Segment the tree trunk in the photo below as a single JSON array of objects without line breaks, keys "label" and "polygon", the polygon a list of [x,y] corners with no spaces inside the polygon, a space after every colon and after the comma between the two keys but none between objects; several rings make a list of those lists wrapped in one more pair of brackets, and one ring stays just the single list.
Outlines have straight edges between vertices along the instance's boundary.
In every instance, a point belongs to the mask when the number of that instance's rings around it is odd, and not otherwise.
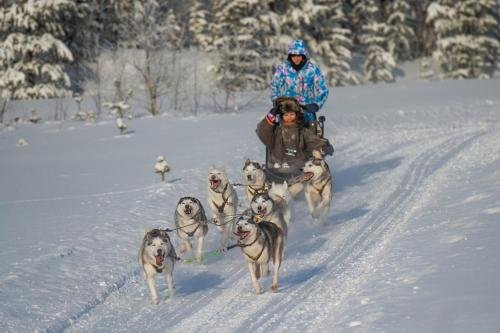
[{"label": "tree trunk", "polygon": [[149,94],[150,102],[150,111],[153,116],[157,115],[158,113],[157,94],[157,87],[154,80],[153,81],[153,76],[151,68],[151,55],[149,50],[145,50],[146,54],[146,72],[144,78],[145,84]]},{"label": "tree trunk", "polygon": [[[197,116],[198,110],[199,101],[198,90],[198,53],[196,53],[195,57],[194,66],[193,86],[193,99],[194,105],[193,112],[195,116]],[[199,51],[194,51],[197,52],[198,52]]]},{"label": "tree trunk", "polygon": [[8,100],[4,100],[1,102],[0,111],[0,123],[3,123],[4,116],[7,110],[7,107],[9,102]]}]

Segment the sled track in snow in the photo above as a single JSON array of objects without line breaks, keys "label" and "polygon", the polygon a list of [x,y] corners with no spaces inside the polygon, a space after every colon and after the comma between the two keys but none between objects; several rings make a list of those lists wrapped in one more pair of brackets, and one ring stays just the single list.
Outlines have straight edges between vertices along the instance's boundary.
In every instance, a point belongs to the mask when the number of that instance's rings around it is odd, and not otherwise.
[{"label": "sled track in snow", "polygon": [[[415,158],[405,172],[396,191],[376,208],[364,217],[357,230],[347,235],[340,244],[326,243],[328,255],[323,252],[310,253],[319,267],[316,272],[299,283],[292,286],[281,285],[286,291],[274,295],[269,293],[258,296],[266,302],[253,302],[255,295],[241,294],[242,289],[252,290],[248,275],[247,268],[243,260],[228,262],[228,270],[223,273],[223,280],[216,288],[205,290],[201,293],[182,295],[182,286],[178,291],[180,296],[168,303],[168,319],[165,323],[170,330],[185,331],[186,326],[182,324],[187,320],[189,329],[194,331],[208,328],[221,329],[210,325],[221,321],[217,318],[222,315],[226,322],[230,321],[228,327],[239,327],[235,330],[262,331],[275,328],[276,322],[268,313],[276,313],[278,309],[286,310],[285,316],[297,309],[289,307],[299,298],[307,302],[307,296],[321,288],[315,285],[323,279],[322,270],[333,271],[338,280],[333,289],[320,291],[325,295],[340,302],[351,294],[363,282],[357,280],[358,273],[363,270],[363,265],[359,263],[364,256],[376,252],[390,237],[391,233],[404,219],[404,215],[412,206],[427,178],[443,166],[474,140],[482,134],[475,132],[465,137],[464,133],[442,135],[443,139]],[[71,328],[84,315],[98,315],[100,306],[104,306],[109,296],[117,292],[140,274],[137,268],[118,278],[110,289],[97,299],[91,300],[81,311],[54,325],[46,331],[55,332]],[[151,212],[154,202],[163,198],[154,193],[132,210],[136,219]],[[249,310],[247,314],[248,318],[239,317],[238,306],[242,301]],[[288,243],[286,252],[292,252],[302,242],[300,240]],[[148,309],[153,313],[147,315],[165,314],[165,307],[161,305],[157,308]],[[311,314],[315,320],[321,319],[321,312]],[[196,318],[186,318],[186,313],[196,313]],[[286,280],[286,275],[292,272],[281,273],[281,281]],[[183,285],[181,280],[176,282],[176,286]],[[176,270],[182,269],[181,263]]]},{"label": "sled track in snow", "polygon": [[[325,265],[323,270],[334,272],[334,275],[339,277],[339,283],[332,289],[321,289],[320,291],[323,297],[332,299],[342,304],[342,300],[349,296],[359,286],[353,285],[353,280],[360,284],[359,277],[363,269],[360,259],[365,255],[369,256],[380,250],[380,246],[391,237],[391,232],[400,225],[401,221],[405,220],[404,213],[410,210],[426,179],[443,166],[473,141],[483,134],[474,133],[464,140],[463,134],[455,135],[434,147],[431,151],[427,151],[418,156],[411,164],[404,176],[396,191],[377,209],[369,213],[369,217],[354,236],[344,243],[337,246],[338,250],[322,260]],[[320,274],[306,281],[288,294],[281,300],[267,305],[264,311],[255,314],[253,320],[243,323],[240,328],[246,327],[250,330],[265,330],[270,328],[266,324],[270,318],[266,316],[266,312],[272,313],[281,308],[286,309],[299,297],[310,294],[305,290],[322,288],[313,286],[323,278]],[[319,323],[332,314],[317,313],[309,314]]]},{"label": "sled track in snow", "polygon": [[[106,302],[109,297],[115,293],[120,291],[126,285],[140,276],[141,270],[138,265],[131,265],[128,270],[111,281],[106,281],[106,287],[100,291],[98,295],[89,299],[85,304],[71,314],[57,320],[48,327],[41,331],[52,333],[55,332],[62,332],[70,328],[80,321],[82,317],[89,315],[98,307]],[[152,208],[162,210],[163,206],[152,206],[150,202],[157,199],[158,195],[156,191],[160,188],[160,185],[156,184],[141,188],[124,191],[104,193],[96,195],[98,197],[105,197],[111,195],[120,195],[138,192],[151,192],[147,195],[149,200],[143,200],[129,212],[132,216],[131,220],[139,219],[144,216],[143,212],[150,212]],[[181,178],[176,178],[165,183],[169,184],[177,181]],[[136,242],[140,244],[141,235],[140,232]],[[122,233],[130,233],[130,231],[125,230],[121,230]],[[114,228],[115,224],[112,223],[108,228]],[[73,197],[65,199],[75,199]]]},{"label": "sled track in snow", "polygon": [[[425,151],[417,157],[410,165],[403,176],[398,189],[377,208],[370,213],[355,233],[351,233],[341,244],[330,245],[328,250],[337,249],[327,253],[312,253],[318,260],[319,271],[298,284],[292,288],[284,286],[287,291],[274,295],[265,294],[258,297],[269,300],[266,304],[253,302],[254,296],[241,295],[241,290],[247,286],[251,288],[246,267],[242,264],[222,285],[233,288],[219,293],[207,292],[207,298],[210,302],[196,312],[196,321],[200,326],[191,326],[193,331],[211,327],[215,330],[222,328],[210,326],[218,322],[228,322],[227,317],[231,318],[232,324],[240,325],[234,331],[244,330],[249,331],[263,331],[273,328],[276,318],[272,318],[268,314],[278,313],[279,308],[286,311],[298,298],[305,300],[315,286],[324,277],[318,272],[330,270],[340,277],[338,285],[331,291],[321,290],[322,293],[328,293],[329,297],[341,300],[349,295],[353,287],[349,285],[353,277],[360,268],[353,271],[349,267],[355,267],[359,259],[375,250],[390,234],[398,225],[406,211],[410,209],[422,186],[427,178],[444,165],[478,137],[482,133],[471,133],[464,139],[464,133],[448,135],[431,149]],[[242,301],[246,302],[245,308],[255,311],[246,313],[250,319],[243,318],[236,308]],[[183,321],[171,321],[176,326],[169,326],[173,330],[183,330]],[[288,243],[285,252],[292,252],[299,242]],[[221,321],[217,317],[220,312],[226,320]],[[318,313],[314,313],[312,319],[318,320]],[[281,279],[285,281],[286,277],[282,272]]]}]

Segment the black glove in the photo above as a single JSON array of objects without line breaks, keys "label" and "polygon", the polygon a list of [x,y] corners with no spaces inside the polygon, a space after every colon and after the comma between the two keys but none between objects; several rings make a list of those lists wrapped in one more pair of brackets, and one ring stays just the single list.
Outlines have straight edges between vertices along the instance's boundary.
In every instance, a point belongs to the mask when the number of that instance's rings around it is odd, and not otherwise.
[{"label": "black glove", "polygon": [[279,108],[280,110],[279,106],[272,106],[274,107],[270,109],[269,113],[275,116],[279,113]]},{"label": "black glove", "polygon": [[322,150],[324,150],[324,154],[327,155],[331,155],[329,156],[333,155],[334,151],[334,147],[330,144],[329,144]]},{"label": "black glove", "polygon": [[319,108],[318,104],[314,103],[310,103],[312,104],[306,104],[304,107],[304,108],[306,112],[315,113],[319,110]]},{"label": "black glove", "polygon": [[324,141],[323,145],[321,148],[321,153],[324,155],[333,155],[334,152],[334,148],[332,144],[330,143],[328,139],[323,139]]}]

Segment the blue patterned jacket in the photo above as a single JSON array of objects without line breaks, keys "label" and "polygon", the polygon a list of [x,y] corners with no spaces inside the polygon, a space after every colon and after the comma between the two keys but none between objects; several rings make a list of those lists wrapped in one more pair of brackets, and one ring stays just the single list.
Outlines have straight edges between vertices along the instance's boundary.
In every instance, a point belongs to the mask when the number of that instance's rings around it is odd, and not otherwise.
[{"label": "blue patterned jacket", "polygon": [[308,59],[308,52],[302,40],[294,40],[290,45],[288,49],[288,54],[304,55],[307,60],[303,67],[297,72],[288,59],[278,64],[273,75],[270,88],[272,101],[281,96],[292,97],[296,98],[301,105],[315,103],[321,108],[324,104],[329,94],[329,90],[323,75],[317,65]]}]

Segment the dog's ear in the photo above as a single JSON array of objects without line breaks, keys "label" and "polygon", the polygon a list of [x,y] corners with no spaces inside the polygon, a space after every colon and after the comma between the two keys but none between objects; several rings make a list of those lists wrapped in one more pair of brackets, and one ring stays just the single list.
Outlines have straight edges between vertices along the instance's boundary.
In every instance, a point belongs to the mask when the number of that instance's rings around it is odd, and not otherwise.
[{"label": "dog's ear", "polygon": [[246,166],[251,163],[250,159],[248,157],[245,162],[245,166]]},{"label": "dog's ear", "polygon": [[320,151],[315,149],[316,150],[313,150],[312,154],[315,159],[323,159],[323,157]]}]

